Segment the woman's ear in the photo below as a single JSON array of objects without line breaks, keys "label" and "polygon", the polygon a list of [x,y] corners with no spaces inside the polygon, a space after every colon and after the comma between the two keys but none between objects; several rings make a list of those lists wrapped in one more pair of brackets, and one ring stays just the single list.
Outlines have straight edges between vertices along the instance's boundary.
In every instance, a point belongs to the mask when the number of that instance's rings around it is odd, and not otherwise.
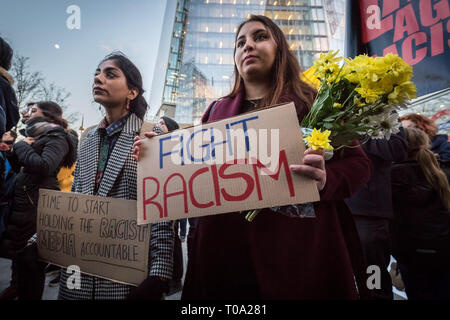
[{"label": "woman's ear", "polygon": [[129,95],[128,93],[127,98],[131,101],[135,99],[138,95],[139,93],[138,89],[132,89],[129,91]]}]

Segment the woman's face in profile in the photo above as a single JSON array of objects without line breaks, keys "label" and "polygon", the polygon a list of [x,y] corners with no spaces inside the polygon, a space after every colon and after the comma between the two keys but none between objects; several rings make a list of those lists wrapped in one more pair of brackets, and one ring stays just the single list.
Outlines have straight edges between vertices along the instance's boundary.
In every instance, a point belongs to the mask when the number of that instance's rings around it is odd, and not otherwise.
[{"label": "woman's face in profile", "polygon": [[130,91],[128,88],[126,78],[124,74],[120,68],[118,68],[113,60],[106,60],[101,63],[95,72],[93,88],[93,95],[94,101],[103,105],[121,105],[125,104]]},{"label": "woman's face in profile", "polygon": [[162,130],[164,133],[168,133],[169,131],[164,120],[164,119],[161,118],[161,120],[160,118],[157,124]]},{"label": "woman's face in profile", "polygon": [[32,118],[39,117],[44,117],[44,115],[42,111],[37,104],[33,104],[35,105],[30,106],[28,110],[28,116],[27,120]]},{"label": "woman's face in profile", "polygon": [[277,50],[277,45],[271,33],[263,23],[256,21],[252,21],[243,25],[239,32],[236,42],[235,60],[235,64],[241,77],[247,79],[250,77],[267,77],[272,70],[275,61]]},{"label": "woman's face in profile", "polygon": [[401,123],[403,128],[407,128],[411,127],[413,128],[417,128],[417,127],[416,123],[410,120],[402,120]]}]

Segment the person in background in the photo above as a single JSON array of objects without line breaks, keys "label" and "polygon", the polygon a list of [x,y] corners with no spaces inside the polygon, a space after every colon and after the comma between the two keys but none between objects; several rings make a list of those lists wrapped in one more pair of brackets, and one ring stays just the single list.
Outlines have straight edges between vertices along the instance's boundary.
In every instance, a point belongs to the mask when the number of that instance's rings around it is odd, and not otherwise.
[{"label": "person in background", "polygon": [[4,133],[0,143],[0,149],[1,155],[4,159],[4,171],[2,174],[3,184],[2,182],[3,187],[2,191],[0,195],[0,239],[4,229],[4,219],[9,209],[9,202],[10,196],[14,182],[16,174],[13,169],[11,171],[11,166],[5,156],[5,152],[11,149],[17,137],[17,133],[14,131],[8,131]]},{"label": "person in background", "polygon": [[[5,224],[6,228],[0,242],[0,255],[13,260],[13,274],[11,287],[16,286],[18,297],[24,299],[35,295],[34,288],[28,291],[29,280],[26,270],[32,265],[40,269],[40,265],[37,261],[37,251],[32,248],[27,248],[28,239],[36,232],[37,206],[40,188],[59,190],[57,174],[62,166],[71,167],[76,159],[76,143],[67,132],[67,122],[62,116],[62,108],[57,104],[50,101],[37,102],[30,108],[30,116],[26,123],[27,138],[14,144],[12,149],[8,152],[7,157],[12,167],[17,173],[14,184],[11,205]],[[38,282],[43,281],[42,277],[32,279]],[[37,291],[36,295],[39,296],[39,286],[36,286]]]},{"label": "person in background", "polygon": [[[13,88],[14,80],[9,71],[12,65],[13,54],[13,50],[9,44],[4,39],[0,37],[0,136],[3,137],[4,133],[12,129],[17,123],[20,117],[18,110],[16,94]],[[5,173],[7,164],[3,152],[0,152],[0,200],[2,213],[0,213],[0,219],[4,218],[5,212],[8,207],[5,198],[8,193],[8,185],[6,185]],[[0,294],[0,300],[7,299],[5,300],[14,299],[17,295],[17,290],[13,287],[9,287]],[[0,237],[4,230],[4,226],[0,220]],[[4,144],[2,147],[5,148]]]},{"label": "person in background", "polygon": [[388,271],[391,255],[391,243],[389,231],[389,225],[392,215],[391,169],[393,162],[404,161],[407,157],[407,153],[406,138],[401,128],[399,133],[391,135],[389,140],[385,139],[370,139],[366,143],[362,144],[362,148],[370,159],[372,164],[372,174],[370,180],[351,197],[345,200],[352,213],[355,220],[365,259],[368,266],[374,265],[380,267],[381,277],[381,288],[375,288],[370,291],[374,299],[381,299],[392,300],[393,298],[391,277]]},{"label": "person in background", "polygon": [[11,130],[17,123],[20,118],[17,103],[17,99],[13,88],[14,80],[10,73],[8,72],[11,68],[13,55],[13,50],[5,40],[0,37],[0,137],[7,131]]},{"label": "person in background", "polygon": [[430,144],[428,135],[423,131],[412,127],[406,127],[405,131],[408,143],[408,159],[394,164],[392,168],[392,193],[394,217],[391,228],[393,255],[397,261],[408,299],[413,300],[421,299],[450,300],[450,188],[445,173],[440,169],[436,158],[429,148]]},{"label": "person in background", "polygon": [[[30,118],[31,114],[31,107],[37,103],[34,102],[28,102],[25,108],[20,112],[21,116],[21,123],[24,124],[25,124],[28,119]],[[26,136],[25,128],[21,128],[20,130],[19,128],[19,134],[23,136],[23,137],[27,137]]]},{"label": "person in background", "polygon": [[0,150],[3,151],[7,151],[11,149],[13,145],[17,138],[17,134],[15,131],[11,130],[4,133],[0,142]]},{"label": "person in background", "polygon": [[448,173],[450,172],[450,143],[448,140],[448,135],[444,134],[438,134],[438,128],[434,121],[424,116],[419,114],[412,113],[410,114],[403,115],[400,119],[404,128],[408,128],[410,127],[417,128],[425,132],[428,136],[430,140],[430,149],[437,157],[437,159],[441,166],[445,166],[444,170]]}]

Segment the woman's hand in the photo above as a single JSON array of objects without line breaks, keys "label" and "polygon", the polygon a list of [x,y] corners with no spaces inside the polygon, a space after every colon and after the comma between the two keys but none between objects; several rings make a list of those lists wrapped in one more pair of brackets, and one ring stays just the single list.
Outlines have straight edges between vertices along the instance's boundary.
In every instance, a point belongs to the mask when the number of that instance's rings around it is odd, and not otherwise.
[{"label": "woman's hand", "polygon": [[316,180],[318,189],[320,191],[325,187],[326,181],[326,175],[324,155],[324,149],[313,150],[309,148],[304,152],[303,164],[299,165],[291,165],[290,170],[295,173],[304,175]]},{"label": "woman's hand", "polygon": [[35,139],[31,137],[28,137],[22,140],[24,141],[28,144],[31,145],[35,142]]},{"label": "woman's hand", "polygon": [[[134,139],[133,148],[133,156],[136,161],[139,161],[139,157],[141,145],[143,140],[138,136],[137,135]],[[145,137],[150,138],[151,138],[158,135],[154,132],[145,132],[144,135]]]}]

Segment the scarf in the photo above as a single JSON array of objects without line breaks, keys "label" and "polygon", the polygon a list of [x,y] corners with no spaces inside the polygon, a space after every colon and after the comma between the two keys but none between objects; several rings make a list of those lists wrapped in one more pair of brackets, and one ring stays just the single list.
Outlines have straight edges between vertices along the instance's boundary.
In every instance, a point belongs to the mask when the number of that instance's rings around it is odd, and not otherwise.
[{"label": "scarf", "polygon": [[45,118],[41,117],[36,117],[29,119],[26,123],[26,125],[25,132],[28,137],[31,137],[37,139],[51,130],[62,126],[53,123],[47,122]]},{"label": "scarf", "polygon": [[0,67],[0,76],[1,76],[7,79],[7,81],[10,83],[11,87],[14,83],[13,77],[7,72],[7,70],[2,67]]}]

